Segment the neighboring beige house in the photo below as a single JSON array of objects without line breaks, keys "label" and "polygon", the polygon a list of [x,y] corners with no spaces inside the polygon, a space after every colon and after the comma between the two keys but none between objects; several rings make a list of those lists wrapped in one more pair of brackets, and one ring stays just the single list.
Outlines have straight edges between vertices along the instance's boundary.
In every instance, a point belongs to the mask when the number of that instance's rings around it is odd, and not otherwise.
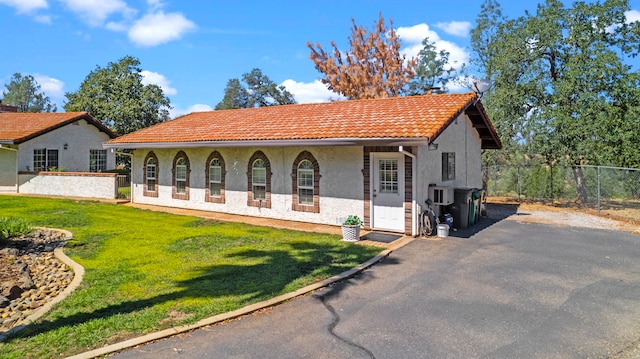
[{"label": "neighboring beige house", "polygon": [[433,193],[433,185],[448,188],[478,188],[482,186],[481,169],[481,149],[501,149],[501,143],[476,94],[465,93],[332,102],[204,112],[194,113],[107,141],[103,146],[108,149],[133,149],[132,174],[132,200],[137,203],[196,209],[324,224],[338,224],[349,214],[357,215],[364,219],[366,228],[416,235],[419,205]]},{"label": "neighboring beige house", "polygon": [[[37,181],[36,177],[49,171],[62,171],[66,174],[72,173],[97,172],[115,169],[115,154],[103,148],[102,143],[118,136],[86,112],[34,113],[0,112],[0,191],[21,192],[45,193],[32,187]],[[75,186],[72,182],[68,186]],[[20,190],[24,185],[24,191]],[[61,190],[60,195],[65,193]]]}]

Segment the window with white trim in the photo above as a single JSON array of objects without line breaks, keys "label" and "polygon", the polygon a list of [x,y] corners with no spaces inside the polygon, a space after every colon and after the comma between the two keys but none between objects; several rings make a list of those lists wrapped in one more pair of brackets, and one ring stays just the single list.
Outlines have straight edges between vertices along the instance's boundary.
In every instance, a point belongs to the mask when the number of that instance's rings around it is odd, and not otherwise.
[{"label": "window with white trim", "polygon": [[89,172],[101,172],[107,170],[107,150],[99,150],[91,149],[89,156]]},{"label": "window with white trim", "polygon": [[445,181],[451,180],[455,180],[455,153],[451,152],[442,152],[442,180]]},{"label": "window with white trim", "polygon": [[175,172],[176,189],[176,193],[181,194],[186,193],[187,173],[187,167],[186,160],[182,157],[176,161]]},{"label": "window with white trim", "polygon": [[58,155],[58,149],[34,149],[33,156],[33,168],[34,172],[43,171],[47,171],[51,169],[55,169],[59,168]]},{"label": "window with white trim", "polygon": [[252,165],[252,193],[254,201],[262,201],[266,200],[267,170],[264,160],[259,158],[254,161]]},{"label": "window with white trim", "polygon": [[148,192],[155,192],[157,184],[157,161],[155,157],[149,157],[146,162],[146,185],[145,190]]},{"label": "window with white trim", "polygon": [[298,191],[298,203],[304,205],[314,205],[314,167],[310,160],[302,160],[298,166],[298,171],[297,175],[298,185],[297,187]]},{"label": "window with white trim", "polygon": [[221,163],[219,158],[213,158],[210,163],[209,168],[209,195],[215,197],[221,197],[222,179],[222,168]]}]

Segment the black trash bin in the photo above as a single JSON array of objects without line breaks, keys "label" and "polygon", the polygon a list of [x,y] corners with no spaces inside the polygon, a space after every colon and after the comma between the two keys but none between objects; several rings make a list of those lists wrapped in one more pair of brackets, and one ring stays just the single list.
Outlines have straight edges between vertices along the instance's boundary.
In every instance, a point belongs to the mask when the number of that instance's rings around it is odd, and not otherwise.
[{"label": "black trash bin", "polygon": [[452,214],[453,218],[453,224],[455,228],[462,229],[468,228],[470,221],[470,211],[472,204],[472,197],[473,189],[463,188],[456,188],[454,191],[454,203],[447,207],[448,211]]}]

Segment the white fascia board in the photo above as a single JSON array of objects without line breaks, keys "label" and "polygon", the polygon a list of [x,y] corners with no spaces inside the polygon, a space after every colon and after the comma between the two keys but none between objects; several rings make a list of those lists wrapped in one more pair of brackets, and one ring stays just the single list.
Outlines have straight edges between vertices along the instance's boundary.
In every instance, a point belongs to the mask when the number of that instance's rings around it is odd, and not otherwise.
[{"label": "white fascia board", "polygon": [[114,148],[121,149],[162,148],[175,148],[230,147],[289,147],[312,146],[355,146],[376,145],[397,146],[402,145],[406,146],[423,145],[428,145],[429,138],[375,138],[357,139],[347,138],[345,139],[324,139],[302,140],[260,140],[238,141],[204,141],[182,142],[154,142],[136,143],[103,143],[103,148],[108,149]]}]

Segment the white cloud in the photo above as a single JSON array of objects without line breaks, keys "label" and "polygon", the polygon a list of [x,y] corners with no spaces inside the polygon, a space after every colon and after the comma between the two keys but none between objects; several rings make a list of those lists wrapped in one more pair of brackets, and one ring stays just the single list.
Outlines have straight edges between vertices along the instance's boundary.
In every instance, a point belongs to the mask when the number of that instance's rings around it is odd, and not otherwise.
[{"label": "white cloud", "polygon": [[329,90],[319,79],[311,83],[298,82],[289,78],[281,84],[290,92],[291,92],[298,103],[309,103],[328,102],[332,100],[342,100],[344,97],[336,93]]},{"label": "white cloud", "polygon": [[134,16],[137,11],[131,8],[122,0],[61,0],[65,5],[91,26],[102,26],[108,17],[114,14],[121,14],[126,18],[130,18]]},{"label": "white cloud", "polygon": [[449,53],[449,66],[458,70],[464,64],[468,64],[470,59],[470,53],[462,47],[453,42],[442,40],[436,32],[430,29],[427,24],[419,24],[411,27],[401,27],[397,29],[397,33],[405,46],[400,52],[408,58],[414,57],[418,55],[419,51],[423,48],[422,41],[428,37],[430,42],[435,44],[436,51],[444,50]]},{"label": "white cloud", "polygon": [[629,23],[633,22],[640,21],[640,11],[636,10],[632,10],[625,12],[625,14],[627,21],[625,22]]},{"label": "white cloud", "polygon": [[447,23],[440,23],[436,24],[436,27],[442,30],[451,35],[462,37],[467,37],[470,31],[471,23],[466,21],[452,21]]},{"label": "white cloud", "polygon": [[206,104],[194,104],[185,109],[178,106],[175,106],[171,109],[169,111],[170,118],[174,119],[174,118],[194,112],[201,112],[212,111],[213,109],[212,107]]},{"label": "white cloud", "polygon": [[48,4],[46,0],[0,0],[0,4],[4,4],[11,7],[15,8],[19,14],[26,13],[31,13],[36,10],[48,8]]},{"label": "white cloud", "polygon": [[64,82],[55,78],[36,73],[32,75],[35,81],[40,85],[41,89],[45,94],[53,99],[57,99],[59,100],[64,98]]},{"label": "white cloud", "polygon": [[191,30],[196,27],[194,23],[186,18],[180,13],[168,13],[166,14],[162,11],[158,11],[157,13],[147,14],[135,22],[133,26],[129,29],[128,35],[130,40],[134,43],[140,46],[154,46],[181,38],[186,32]]},{"label": "white cloud", "polygon": [[49,25],[52,24],[52,17],[49,15],[38,15],[34,17],[34,20],[37,22]]},{"label": "white cloud", "polygon": [[177,90],[170,86],[170,81],[163,75],[155,72],[144,70],[141,72],[142,78],[141,82],[145,85],[151,84],[155,84],[162,88],[164,94],[168,96],[175,95],[177,94]]}]

